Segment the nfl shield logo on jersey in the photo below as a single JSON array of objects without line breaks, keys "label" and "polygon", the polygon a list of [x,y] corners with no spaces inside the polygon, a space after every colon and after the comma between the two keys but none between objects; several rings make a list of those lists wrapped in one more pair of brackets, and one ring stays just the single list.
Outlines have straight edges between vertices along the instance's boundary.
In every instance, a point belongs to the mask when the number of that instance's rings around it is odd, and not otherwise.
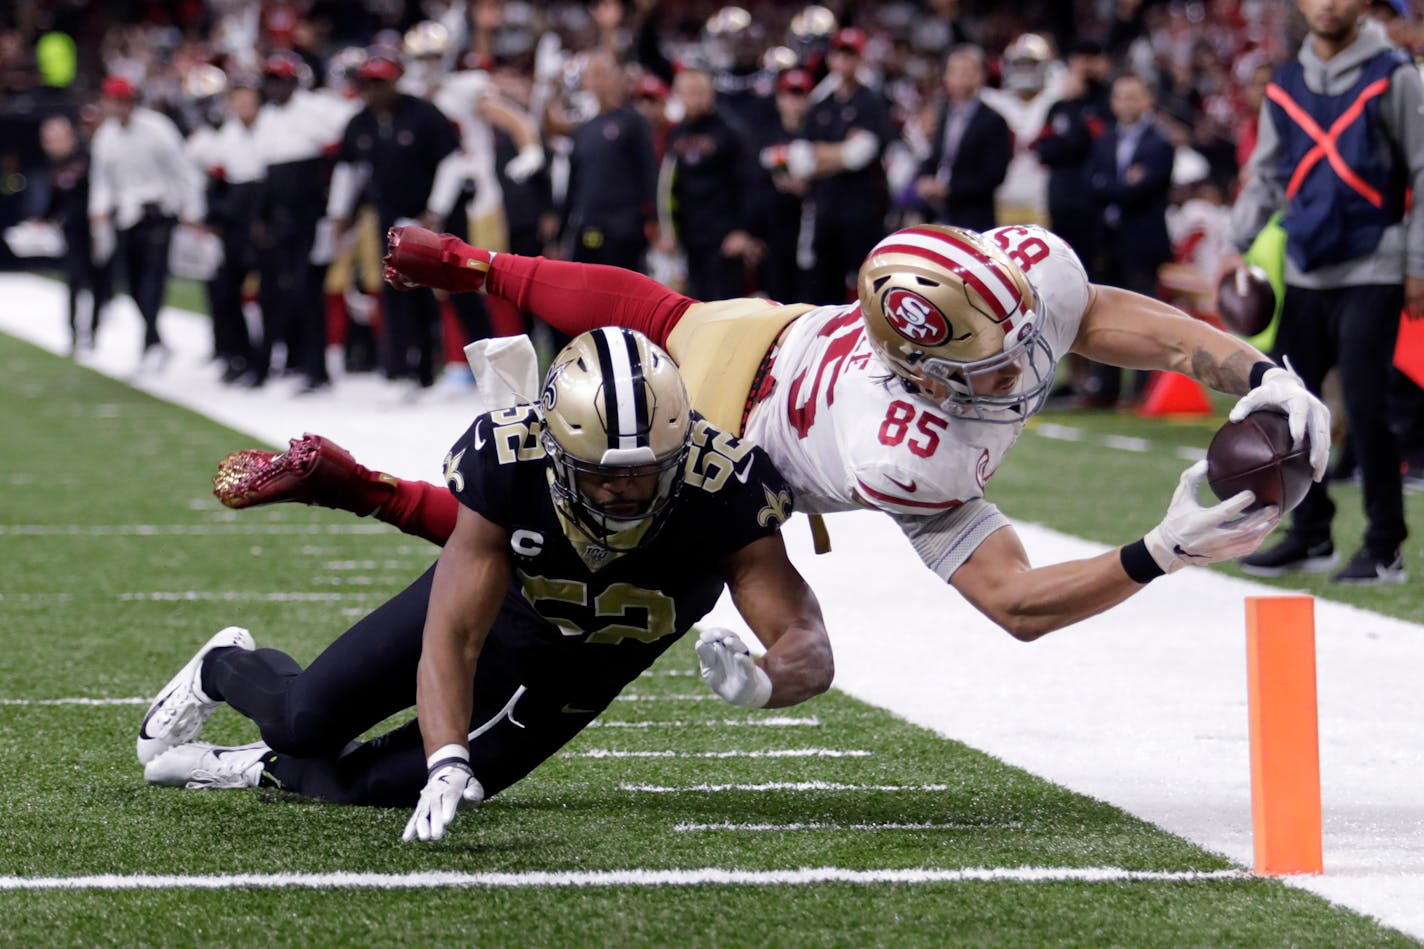
[{"label": "nfl shield logo on jersey", "polygon": [[910,290],[902,288],[892,288],[882,302],[886,320],[897,333],[914,343],[931,346],[943,343],[949,336],[948,320],[936,306],[924,297]]}]

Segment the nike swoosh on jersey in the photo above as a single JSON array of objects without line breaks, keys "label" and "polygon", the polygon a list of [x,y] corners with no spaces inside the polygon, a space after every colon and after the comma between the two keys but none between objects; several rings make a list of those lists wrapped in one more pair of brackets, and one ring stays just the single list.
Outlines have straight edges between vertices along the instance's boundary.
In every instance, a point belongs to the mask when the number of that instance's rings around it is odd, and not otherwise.
[{"label": "nike swoosh on jersey", "polygon": [[914,494],[917,489],[917,482],[913,480],[906,484],[893,477],[886,475],[887,480],[908,493]]},{"label": "nike swoosh on jersey", "polygon": [[478,422],[475,427],[473,444],[475,449],[478,451],[484,447],[485,441],[481,434]]},{"label": "nike swoosh on jersey", "polygon": [[574,707],[570,704],[566,704],[561,710],[562,713],[569,714],[595,714],[600,710],[594,709]]},{"label": "nike swoosh on jersey", "polygon": [[735,476],[739,482],[746,484],[755,461],[754,456],[749,456],[740,469],[734,472]]}]

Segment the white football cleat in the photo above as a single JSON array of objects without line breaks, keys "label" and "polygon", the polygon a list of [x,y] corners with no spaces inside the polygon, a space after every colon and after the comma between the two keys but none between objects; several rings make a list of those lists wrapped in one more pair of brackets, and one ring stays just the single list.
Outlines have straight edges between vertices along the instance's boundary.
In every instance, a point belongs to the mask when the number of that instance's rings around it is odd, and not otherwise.
[{"label": "white football cleat", "polygon": [[201,668],[204,657],[213,649],[230,646],[251,650],[255,648],[255,641],[247,629],[235,626],[225,628],[213,636],[166,686],[150,706],[140,727],[137,742],[137,756],[140,764],[146,765],[168,749],[195,740],[219,703],[210,699],[201,689]]},{"label": "white football cleat", "polygon": [[145,780],[150,784],[198,789],[233,789],[257,787],[263,770],[264,759],[270,754],[270,747],[259,741],[247,745],[228,747],[199,742],[191,742],[173,747],[151,760],[145,767]]}]

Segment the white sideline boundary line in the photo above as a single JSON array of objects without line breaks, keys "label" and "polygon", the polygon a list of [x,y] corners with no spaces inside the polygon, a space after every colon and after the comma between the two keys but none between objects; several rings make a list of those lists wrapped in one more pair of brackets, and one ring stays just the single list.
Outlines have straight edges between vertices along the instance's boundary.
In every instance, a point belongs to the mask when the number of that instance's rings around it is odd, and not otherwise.
[{"label": "white sideline boundary line", "polygon": [[677,728],[707,726],[712,727],[766,727],[770,728],[793,727],[818,727],[822,724],[817,717],[798,718],[790,717],[769,717],[762,719],[745,719],[697,721],[676,720],[664,721],[631,721],[613,720],[605,721],[597,719],[590,723],[586,728],[631,728],[635,729],[656,728]]},{"label": "white sideline boundary line", "polygon": [[596,759],[665,758],[717,759],[740,758],[767,759],[792,758],[863,758],[872,756],[872,752],[865,750],[845,750],[812,748],[752,751],[681,752],[673,750],[639,751],[597,749],[565,755],[571,758]]},{"label": "white sideline boundary line", "polygon": [[670,786],[630,783],[619,784],[618,789],[626,792],[649,793],[717,793],[739,791],[832,791],[877,792],[936,792],[949,790],[950,786],[945,784],[895,785],[877,785],[816,781],[801,782],[779,782],[712,784]]},{"label": "white sideline boundary line", "polygon": [[958,831],[1014,830],[1022,829],[1023,824],[1019,822],[1010,822],[995,824],[927,823],[856,823],[850,824],[827,822],[775,823],[703,823],[681,822],[674,825],[673,830],[678,833],[713,832],[721,831],[755,833],[777,833],[799,831],[916,831],[935,830]]},{"label": "white sideline boundary line", "polygon": [[867,870],[831,867],[784,870],[742,870],[726,868],[702,868],[665,870],[637,869],[597,871],[539,871],[496,873],[424,872],[393,874],[348,872],[204,875],[126,875],[112,874],[68,877],[0,877],[0,891],[66,890],[136,890],[262,888],[377,889],[506,888],[590,888],[690,886],[799,886],[825,884],[881,885],[888,884],[937,884],[979,882],[1047,883],[1209,883],[1250,879],[1251,874],[1237,870],[1187,871],[1149,871],[1107,867],[1036,867],[939,869],[920,868]]}]

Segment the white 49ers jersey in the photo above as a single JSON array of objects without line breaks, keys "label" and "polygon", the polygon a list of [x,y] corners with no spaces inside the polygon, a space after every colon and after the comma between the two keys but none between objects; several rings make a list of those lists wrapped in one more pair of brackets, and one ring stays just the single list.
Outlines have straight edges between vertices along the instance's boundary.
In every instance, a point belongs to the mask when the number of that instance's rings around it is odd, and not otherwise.
[{"label": "white 49ers jersey", "polygon": [[[774,390],[752,411],[746,435],[765,449],[796,491],[798,511],[826,513],[868,506],[886,511],[901,521],[938,515],[984,497],[987,483],[1022,430],[1024,423],[994,424],[955,415],[911,393],[880,363],[868,344],[858,304],[818,307],[797,318],[788,328],[772,366]],[[1043,312],[1038,322],[1055,362],[1067,352],[1077,335],[1088,300],[1088,279],[1076,254],[1061,239],[1039,226],[1010,226],[986,232],[1022,270],[1038,294]]]}]

